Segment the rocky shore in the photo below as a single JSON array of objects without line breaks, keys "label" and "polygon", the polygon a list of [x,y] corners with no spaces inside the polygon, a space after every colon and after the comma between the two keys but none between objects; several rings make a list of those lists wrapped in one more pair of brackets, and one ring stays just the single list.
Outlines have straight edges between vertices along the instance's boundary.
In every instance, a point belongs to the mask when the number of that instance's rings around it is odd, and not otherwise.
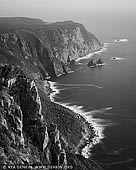
[{"label": "rocky shore", "polygon": [[59,103],[54,100],[54,97],[58,94],[60,93],[58,89],[55,86],[55,82],[49,81],[50,87],[52,89],[50,94],[50,98],[52,102],[57,104],[69,110],[78,116],[79,118],[80,119],[88,125],[89,131],[86,131],[86,134],[83,134],[82,138],[79,143],[78,146],[82,148],[81,150],[80,148],[80,152],[85,158],[89,158],[91,155],[91,148],[95,145],[100,142],[101,138],[103,138],[102,136],[102,132],[100,127],[99,129],[99,124],[98,126],[95,122],[94,123],[92,119],[87,117],[88,116],[83,116],[83,111],[80,110],[80,111],[71,106],[67,106],[69,105],[62,103],[64,102]]},{"label": "rocky shore", "polygon": [[49,96],[42,93],[41,88],[41,80],[38,87],[38,81],[33,80],[29,78],[19,69],[15,67],[8,65],[0,65],[0,88],[0,110],[1,108],[0,117],[0,147],[1,151],[0,158],[0,164],[3,165],[3,164],[8,166],[9,164],[16,165],[28,165],[32,164],[41,165],[47,164],[56,166],[61,165],[65,170],[64,166],[71,166],[72,169],[76,169],[80,170],[91,168],[95,165],[99,169],[101,168],[89,158],[89,159],[84,158],[84,149],[90,143],[94,136],[94,130],[92,126],[82,117],[79,114],[75,113],[69,109],[50,101]]},{"label": "rocky shore", "polygon": [[71,21],[58,22],[50,24],[46,24],[44,21],[27,18],[0,18],[0,56],[2,61],[6,63],[10,62],[11,64],[20,65],[24,69],[28,71],[33,73],[40,72],[44,78],[53,77],[59,76],[63,74],[66,74],[72,71],[69,66],[74,61],[77,59],[87,55],[92,52],[100,50],[102,45],[96,37],[85,29],[85,28],[82,24]]},{"label": "rocky shore", "polygon": [[77,23],[70,21],[48,24],[40,20],[25,18],[0,18],[0,169],[62,169],[85,170],[98,170],[102,169],[89,157],[88,160],[85,155],[88,151],[89,146],[96,135],[95,130],[92,125],[84,117],[65,107],[50,100],[51,89],[48,81],[44,81],[47,79],[71,72],[69,65],[68,57],[71,61],[97,50],[102,46],[95,36],[87,31],[82,24]]}]

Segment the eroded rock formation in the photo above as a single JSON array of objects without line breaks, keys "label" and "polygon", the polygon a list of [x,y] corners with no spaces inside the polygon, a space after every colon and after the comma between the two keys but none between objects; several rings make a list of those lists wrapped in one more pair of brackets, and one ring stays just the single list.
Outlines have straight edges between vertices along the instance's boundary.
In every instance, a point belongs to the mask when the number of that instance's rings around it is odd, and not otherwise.
[{"label": "eroded rock formation", "polygon": [[68,73],[71,71],[69,64],[78,58],[86,55],[91,52],[99,50],[101,48],[101,44],[97,38],[92,34],[88,32],[82,24],[76,23],[72,21],[60,22],[48,24],[44,22],[34,21],[38,24],[34,24],[33,21],[29,23],[27,19],[22,19],[24,24],[21,24],[21,17],[20,21],[15,18],[11,18],[7,23],[5,18],[5,20],[0,19],[0,61],[5,62],[9,62],[20,66],[28,71],[37,72],[39,71],[44,77],[53,77]]},{"label": "eroded rock formation", "polygon": [[71,71],[69,64],[74,62],[78,57],[82,57],[90,52],[98,50],[101,46],[101,45],[94,35],[86,31],[83,25],[69,21],[57,23],[46,23],[40,20],[24,18],[6,18],[0,19],[0,160],[1,170],[3,164],[8,165],[33,165],[33,169],[36,169],[35,165],[39,165],[61,166],[64,170],[68,165],[70,169],[77,170],[99,170],[100,168],[97,164],[90,159],[86,159],[83,155],[83,150],[94,135],[93,129],[89,123],[82,117],[78,114],[62,106],[52,102],[49,97],[50,91],[50,87],[48,81],[45,81],[44,78],[53,77],[65,74]]},{"label": "eroded rock formation", "polygon": [[[55,104],[50,101],[48,96],[42,95],[38,86],[38,79],[36,83],[36,81],[32,79],[27,77],[22,70],[13,66],[6,64],[0,66],[0,152],[0,165],[6,164],[5,165],[13,164],[18,165],[18,164],[27,165],[42,165],[47,164],[53,166],[60,166],[64,169],[69,166],[73,169],[83,170],[83,169],[87,170],[89,165],[91,169],[94,167],[99,170],[98,165],[94,163],[89,159],[85,159],[82,155],[82,150],[86,145],[86,143],[80,143],[83,137],[83,134],[86,134],[87,138],[92,138],[93,132],[90,125],[81,117],[77,114],[59,105]],[[41,83],[39,79],[40,86],[41,88]]]}]

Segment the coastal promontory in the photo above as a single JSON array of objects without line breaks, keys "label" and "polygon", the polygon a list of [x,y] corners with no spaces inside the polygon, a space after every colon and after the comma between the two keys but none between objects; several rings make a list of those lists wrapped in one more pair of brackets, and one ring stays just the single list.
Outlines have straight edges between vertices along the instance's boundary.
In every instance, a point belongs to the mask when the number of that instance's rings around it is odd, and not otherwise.
[{"label": "coastal promontory", "polygon": [[51,101],[50,96],[51,91],[49,82],[46,79],[69,73],[71,70],[69,66],[71,61],[88,54],[101,48],[101,44],[97,38],[92,34],[88,32],[82,24],[77,23],[70,21],[51,23],[45,22],[39,19],[25,18],[20,18],[0,18],[0,163],[1,169],[5,168],[20,167],[30,169],[44,168],[55,169],[59,168],[63,169],[84,170],[99,170],[101,169],[97,163],[90,158],[85,158],[83,152],[88,143],[91,142],[95,134],[94,127],[85,120],[85,118],[76,113],[71,110]]},{"label": "coastal promontory", "polygon": [[53,77],[65,74],[71,71],[69,67],[70,62],[86,55],[89,53],[99,50],[101,48],[101,44],[97,38],[92,34],[86,30],[82,24],[71,21],[58,22],[52,23],[48,23],[38,19],[24,18],[0,18],[0,60],[4,62],[9,62],[12,64],[20,65],[21,67],[25,69],[29,67],[29,70],[33,70],[32,72],[40,71],[41,74],[45,77]]}]

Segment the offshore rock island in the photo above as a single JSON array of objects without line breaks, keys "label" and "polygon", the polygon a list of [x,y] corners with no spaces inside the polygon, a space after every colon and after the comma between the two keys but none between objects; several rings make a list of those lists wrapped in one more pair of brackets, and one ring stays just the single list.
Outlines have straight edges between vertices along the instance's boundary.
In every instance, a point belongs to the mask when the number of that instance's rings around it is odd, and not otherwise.
[{"label": "offshore rock island", "polygon": [[3,165],[32,165],[34,170],[36,165],[48,165],[63,169],[84,170],[100,170],[100,166],[90,158],[86,159],[83,153],[85,148],[92,140],[95,134],[93,127],[83,117],[69,109],[55,103],[50,100],[50,95],[51,91],[49,82],[45,79],[56,77],[71,72],[70,64],[77,59],[97,50],[101,49],[101,44],[95,36],[87,31],[83,25],[72,21],[68,21],[52,23],[43,22],[42,20],[29,18],[0,18],[0,161],[1,169]]}]

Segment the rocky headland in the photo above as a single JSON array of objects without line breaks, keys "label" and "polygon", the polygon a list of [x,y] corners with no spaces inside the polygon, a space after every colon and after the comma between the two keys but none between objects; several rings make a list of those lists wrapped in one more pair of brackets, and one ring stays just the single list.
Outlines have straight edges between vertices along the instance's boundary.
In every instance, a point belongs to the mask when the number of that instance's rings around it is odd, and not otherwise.
[{"label": "rocky headland", "polygon": [[[86,55],[91,52],[99,50],[101,48],[101,44],[93,34],[87,32],[83,25],[72,21],[49,23],[44,22],[38,19],[22,18],[0,18],[0,160],[1,170],[5,164],[7,169],[9,165],[23,166],[27,166],[27,169],[47,169],[60,169],[87,170],[97,170],[101,169],[98,164],[94,162],[91,158],[86,159],[83,155],[83,150],[95,135],[93,127],[81,116],[77,113],[75,113],[69,109],[55,103],[50,100],[50,96],[51,90],[48,81],[46,79],[68,73],[71,71],[70,66],[71,62],[78,58]],[[41,166],[46,165],[46,167]]]},{"label": "rocky headland", "polygon": [[0,18],[0,57],[3,62],[10,62],[11,64],[15,64],[21,66],[21,68],[28,69],[28,71],[37,72],[39,71],[44,77],[44,78],[49,76],[52,77],[58,76],[62,74],[65,74],[71,71],[69,64],[78,58],[87,55],[87,54],[98,50],[101,48],[101,44],[97,38],[94,35],[87,31],[83,25],[72,21],[59,22],[53,23],[46,23],[40,20],[36,20],[27,18]]}]

